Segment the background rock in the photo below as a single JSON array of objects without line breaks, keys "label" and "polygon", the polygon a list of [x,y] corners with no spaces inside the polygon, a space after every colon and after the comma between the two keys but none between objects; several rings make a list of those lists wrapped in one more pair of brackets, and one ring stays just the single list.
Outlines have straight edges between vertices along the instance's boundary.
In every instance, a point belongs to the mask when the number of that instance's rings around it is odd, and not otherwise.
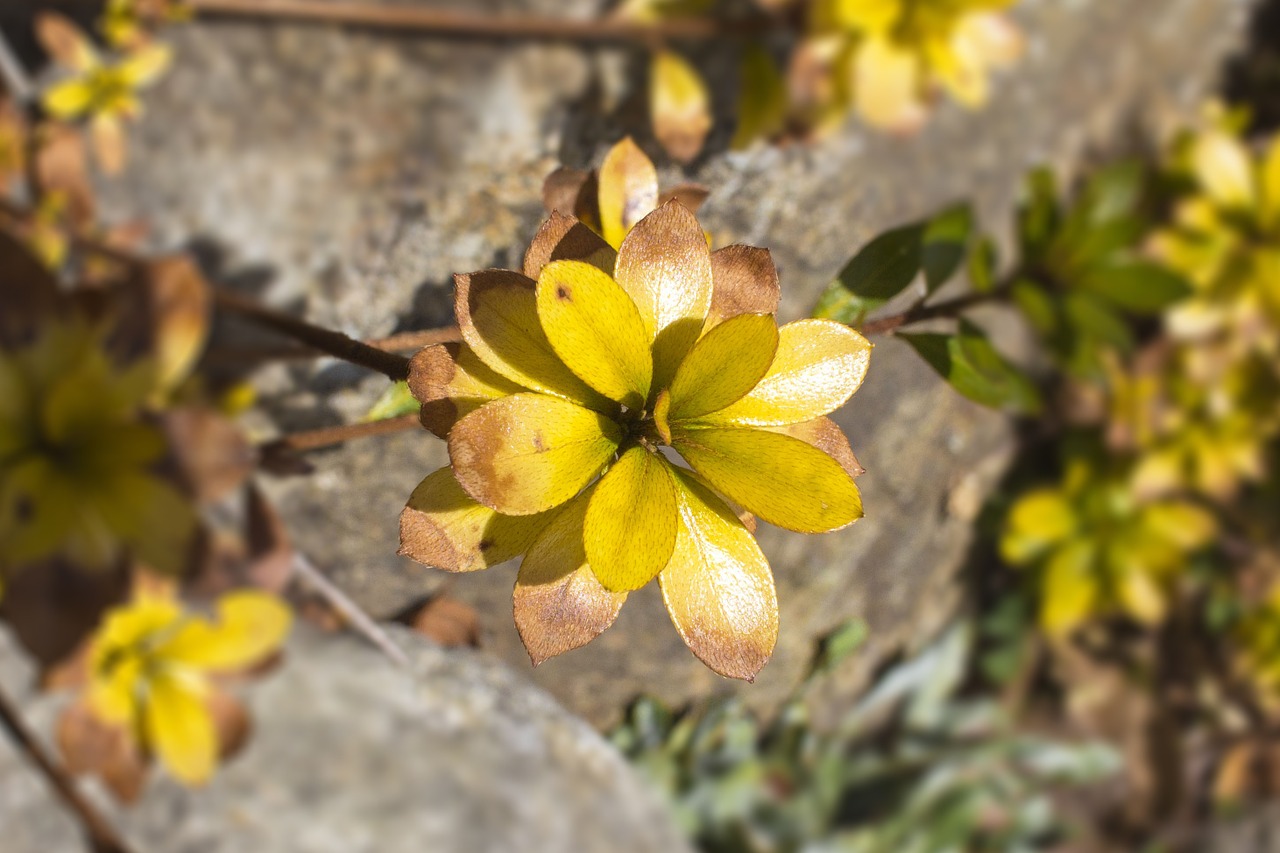
[{"label": "background rock", "polygon": [[[187,791],[156,772],[136,807],[112,815],[141,853],[392,853],[429,850],[444,853],[552,853],[605,850],[623,853],[673,853],[689,848],[665,811],[622,759],[597,733],[499,662],[471,651],[439,649],[409,631],[392,629],[412,660],[404,671],[356,637],[319,634],[303,625],[293,635],[284,665],[244,691],[253,716],[254,734],[245,751],[224,767],[204,790]],[[6,739],[0,739],[0,823],[5,853],[46,853],[81,849],[75,828]],[[50,732],[61,697],[26,697],[26,710],[43,734]],[[18,691],[28,676],[15,665],[16,651],[0,636],[0,678],[8,691]]]},{"label": "background rock", "polygon": [[[173,29],[177,67],[147,100],[147,115],[132,134],[134,169],[106,193],[110,217],[149,219],[156,247],[177,247],[199,237],[205,262],[225,285],[248,289],[358,336],[448,322],[451,273],[517,263],[540,218],[539,183],[554,166],[597,164],[607,146],[628,131],[648,145],[638,98],[643,56],[628,49],[459,41],[311,26],[217,21]],[[708,152],[687,175],[714,188],[703,219],[719,244],[740,241],[771,247],[782,272],[784,321],[804,315],[844,260],[870,235],[963,198],[975,200],[989,228],[1004,233],[1023,170],[1046,162],[1068,177],[1091,155],[1132,147],[1193,116],[1243,29],[1247,0],[1029,0],[1016,8],[1030,40],[1027,58],[997,84],[991,108],[975,115],[946,104],[920,136],[900,140],[852,127],[824,144],[726,154],[727,124],[713,133]],[[798,681],[813,638],[854,615],[870,622],[871,642],[841,677],[854,684],[885,655],[928,634],[949,613],[951,576],[966,550],[970,519],[946,511],[953,488],[977,497],[1000,474],[1010,442],[1007,420],[958,398],[903,346],[891,341],[877,349],[866,386],[838,416],[868,472],[862,481],[868,518],[847,530],[819,538],[762,531],[779,583],[783,632],[775,659],[753,687],[730,684],[707,671],[684,650],[653,588],[632,596],[616,626],[593,645],[542,666],[532,677],[573,709],[604,725],[639,691],[676,702],[715,691],[740,691],[757,707],[770,708]],[[453,579],[396,557],[396,514],[418,480],[446,461],[441,442],[414,433],[316,454],[317,476],[272,485],[302,548],[371,611],[385,617],[445,585],[481,611],[488,649],[519,667],[528,666],[510,619],[511,568]],[[386,383],[345,366],[322,361],[314,366],[274,366],[257,376],[267,410],[288,430],[358,418]],[[549,14],[589,14],[593,2],[509,2],[507,6]],[[717,80],[732,66],[732,49],[698,49],[697,60]]]}]

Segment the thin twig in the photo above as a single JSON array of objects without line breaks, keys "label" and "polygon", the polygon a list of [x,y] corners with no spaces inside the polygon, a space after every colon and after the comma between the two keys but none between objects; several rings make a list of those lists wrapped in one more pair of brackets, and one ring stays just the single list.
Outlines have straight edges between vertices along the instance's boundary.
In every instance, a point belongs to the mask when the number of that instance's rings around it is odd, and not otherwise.
[{"label": "thin twig", "polygon": [[396,664],[406,667],[409,663],[409,659],[401,647],[365,611],[334,584],[301,552],[295,552],[294,566],[296,571],[336,610],[359,632]]},{"label": "thin twig", "polygon": [[642,24],[620,18],[568,19],[490,14],[404,6],[358,4],[350,2],[318,2],[314,0],[191,0],[190,7],[199,15],[212,16],[266,18],[318,23],[332,23],[458,38],[513,38],[568,42],[635,42],[650,43],[667,39],[691,39],[704,40],[731,37],[757,36],[778,28],[778,21],[770,17],[756,17],[733,20],[693,17],[652,24]]},{"label": "thin twig", "polygon": [[96,853],[132,853],[132,849],[113,827],[81,792],[69,774],[45,750],[25,723],[13,702],[4,691],[0,688],[0,725],[46,779],[66,808],[75,815]]},{"label": "thin twig", "polygon": [[862,333],[867,336],[894,333],[903,326],[934,319],[955,317],[961,312],[977,305],[993,301],[1004,295],[1002,290],[970,294],[930,306],[922,304],[896,315],[881,318],[865,323],[861,328]]},{"label": "thin twig", "polygon": [[403,416],[368,422],[324,428],[309,431],[293,433],[274,440],[264,446],[264,454],[273,450],[300,451],[312,450],[340,444],[348,440],[394,433],[422,427],[418,414],[409,414]]},{"label": "thin twig", "polygon": [[246,297],[224,290],[217,290],[214,294],[216,305],[221,309],[289,337],[339,359],[380,372],[394,381],[408,379],[409,359],[365,344],[342,333],[313,325],[290,315],[277,311]]},{"label": "thin twig", "polygon": [[[288,344],[276,346],[258,346],[214,349],[206,353],[204,363],[209,366],[230,367],[259,364],[268,361],[301,360],[313,359],[325,353],[312,347],[299,344]],[[384,338],[364,340],[365,345],[390,352],[414,352],[429,345],[461,341],[461,336],[457,327],[451,327],[398,333]]]},{"label": "thin twig", "polygon": [[391,335],[384,338],[367,340],[367,345],[391,352],[415,351],[431,345],[462,341],[461,334],[458,326],[449,326],[436,329],[404,332]]}]

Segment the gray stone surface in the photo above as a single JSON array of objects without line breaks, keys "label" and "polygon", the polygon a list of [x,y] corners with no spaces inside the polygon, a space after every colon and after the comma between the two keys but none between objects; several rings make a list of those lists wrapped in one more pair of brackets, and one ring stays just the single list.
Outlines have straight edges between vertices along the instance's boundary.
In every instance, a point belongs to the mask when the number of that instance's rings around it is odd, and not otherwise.
[{"label": "gray stone surface", "polygon": [[[133,135],[136,168],[107,194],[111,215],[148,217],[158,246],[178,246],[196,235],[230,248],[221,278],[238,284],[270,277],[266,297],[360,336],[447,321],[451,273],[516,263],[541,216],[539,182],[560,161],[587,166],[626,131],[647,139],[634,99],[619,95],[639,83],[639,56],[624,49],[584,50],[564,45],[458,42],[306,26],[217,21],[175,30],[178,65],[147,102],[147,117]],[[1027,59],[998,83],[990,109],[975,115],[947,105],[917,138],[895,140],[854,127],[821,145],[725,154],[726,126],[688,175],[715,188],[703,219],[719,244],[743,241],[772,248],[784,278],[783,320],[803,315],[843,261],[868,236],[961,198],[974,198],[990,227],[1004,233],[1023,169],[1046,162],[1068,176],[1089,156],[1131,144],[1194,113],[1243,26],[1248,0],[1028,0],[1016,10],[1030,39]],[[951,575],[967,547],[968,519],[947,513],[954,488],[971,497],[998,475],[1010,443],[1008,422],[951,394],[903,347],[891,341],[877,349],[867,385],[839,416],[863,464],[867,519],[838,534],[812,538],[765,529],[760,536],[781,587],[782,633],[776,657],[754,687],[731,684],[709,673],[683,649],[652,588],[632,597],[615,627],[593,645],[541,667],[533,676],[573,709],[602,725],[616,718],[620,704],[643,690],[676,702],[706,692],[737,690],[756,706],[770,707],[796,682],[813,637],[855,614],[866,617],[873,640],[845,676],[854,681],[885,654],[924,635],[946,616]],[[444,585],[481,610],[488,649],[518,666],[528,666],[510,621],[511,568],[451,580],[396,558],[396,515],[416,481],[446,460],[441,443],[424,434],[368,441],[316,456],[319,476],[274,486],[302,547],[372,611],[383,616]],[[258,376],[266,404],[279,423],[293,429],[356,418],[383,384],[346,367],[321,363],[315,369],[274,367]],[[507,5],[554,14],[587,13],[593,2],[511,2]],[[731,58],[714,49],[699,56],[715,76]]]},{"label": "gray stone surface", "polygon": [[[204,790],[188,791],[155,773],[134,809],[110,812],[139,853],[414,853],[563,853],[567,851],[674,853],[688,848],[671,819],[622,758],[584,722],[566,713],[552,698],[496,660],[470,651],[441,649],[406,631],[395,632],[413,662],[402,670],[356,637],[319,634],[301,625],[290,642],[285,665],[245,691],[256,731],[246,750],[224,767]],[[7,853],[68,853],[81,848],[75,829],[50,798],[42,782],[0,738],[0,848]],[[27,697],[26,709],[43,734],[49,731],[60,699]],[[0,673],[9,690],[25,679],[9,662]],[[16,657],[0,636],[0,661]]]}]

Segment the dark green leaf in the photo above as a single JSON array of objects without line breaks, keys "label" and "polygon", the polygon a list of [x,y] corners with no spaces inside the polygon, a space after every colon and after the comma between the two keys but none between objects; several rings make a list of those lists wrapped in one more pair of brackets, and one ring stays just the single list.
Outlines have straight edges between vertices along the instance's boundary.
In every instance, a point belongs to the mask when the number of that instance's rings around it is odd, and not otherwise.
[{"label": "dark green leaf", "polygon": [[1057,229],[1060,215],[1057,183],[1052,171],[1046,168],[1039,168],[1030,173],[1027,179],[1024,198],[1018,213],[1018,230],[1024,261],[1033,261],[1039,258],[1047,248],[1053,234]]},{"label": "dark green leaf", "polygon": [[854,326],[860,326],[871,311],[883,304],[882,300],[867,301],[849,292],[838,280],[829,285],[820,298],[812,316],[817,318],[828,319]]},{"label": "dark green leaf", "polygon": [[924,271],[927,291],[931,293],[951,278],[959,268],[964,259],[972,230],[973,216],[971,208],[966,204],[958,204],[940,213],[926,224],[922,239],[921,262]]},{"label": "dark green leaf", "polygon": [[1109,265],[1092,268],[1081,278],[1080,286],[1128,310],[1139,313],[1156,313],[1189,295],[1192,289],[1185,279],[1160,265],[1142,260],[1128,260]]},{"label": "dark green leaf", "polygon": [[1050,294],[1037,283],[1029,279],[1020,279],[1012,286],[1011,295],[1014,302],[1022,311],[1031,325],[1042,337],[1053,336],[1059,329],[1058,308]]},{"label": "dark green leaf", "polygon": [[1143,196],[1146,174],[1144,165],[1137,161],[1125,161],[1101,169],[1090,178],[1081,196],[1079,206],[1088,222],[1096,225],[1111,222],[1117,219],[1134,217],[1138,212]]},{"label": "dark green leaf", "polygon": [[882,304],[900,293],[910,284],[921,269],[921,246],[925,226],[914,224],[888,231],[876,237],[855,254],[837,276],[839,283],[852,294],[866,301]]},{"label": "dark green leaf", "polygon": [[1142,221],[1135,218],[1127,218],[1082,229],[1063,229],[1050,250],[1051,263],[1056,273],[1069,285],[1095,265],[1106,263],[1118,252],[1126,251],[1133,247],[1144,234],[1146,227]]},{"label": "dark green leaf", "polygon": [[1116,312],[1106,301],[1090,293],[1078,292],[1067,295],[1064,302],[1065,311],[1071,325],[1078,335],[1126,351],[1132,349],[1134,342],[1133,331],[1123,317]]},{"label": "dark green leaf", "polygon": [[993,407],[1006,407],[1027,412],[1037,411],[1041,405],[1038,392],[1031,381],[997,352],[983,331],[966,320],[961,319],[959,331],[956,335],[934,334],[901,335],[929,364],[961,394],[981,404]]}]

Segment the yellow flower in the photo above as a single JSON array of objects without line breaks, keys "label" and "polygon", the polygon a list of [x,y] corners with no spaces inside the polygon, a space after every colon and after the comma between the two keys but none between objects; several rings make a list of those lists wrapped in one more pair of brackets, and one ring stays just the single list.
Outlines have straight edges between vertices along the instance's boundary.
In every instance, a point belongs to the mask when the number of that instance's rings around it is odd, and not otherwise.
[{"label": "yellow flower", "polygon": [[[871,346],[859,333],[834,322],[804,319],[778,329],[773,316],[780,292],[768,251],[735,245],[712,253],[694,215],[671,201],[636,223],[617,251],[573,218],[554,213],[527,253],[523,273],[495,270],[457,276],[456,310],[465,343],[427,348],[415,357],[409,378],[426,426],[447,439],[452,466],[430,475],[411,496],[401,522],[401,553],[450,572],[479,570],[524,553],[515,589],[516,624],[535,663],[587,643],[611,624],[628,593],[658,578],[670,616],[690,649],[713,670],[750,680],[769,659],[777,635],[777,602],[770,567],[734,504],[775,525],[802,532],[822,532],[845,526],[863,514],[855,477],[860,471],[843,433],[825,415],[844,404],[865,377]],[[677,451],[690,467],[676,464],[663,448]]]},{"label": "yellow flower", "polygon": [[1185,564],[1189,555],[1209,543],[1217,528],[1212,516],[1190,503],[1174,500],[1139,502],[1126,475],[1101,471],[1087,461],[1077,460],[1070,465],[1062,486],[1037,489],[1022,496],[1011,509],[1000,544],[1003,558],[1014,566],[1036,566],[1041,572],[1040,625],[1051,635],[1064,636],[1091,617],[1118,610],[1145,624],[1156,624],[1164,618],[1170,581]]},{"label": "yellow flower", "polygon": [[128,552],[158,571],[176,571],[182,562],[195,517],[186,499],[154,470],[166,451],[163,436],[146,418],[142,406],[154,388],[153,370],[144,362],[122,369],[105,354],[101,333],[76,322],[49,321],[33,344],[0,355],[0,569],[12,569],[58,553],[85,567],[105,567]]},{"label": "yellow flower", "polygon": [[50,115],[61,120],[72,120],[88,117],[96,154],[105,171],[112,174],[123,168],[125,155],[122,119],[133,119],[142,112],[137,92],[159,79],[169,65],[172,56],[166,45],[152,44],[140,46],[114,62],[104,61],[85,34],[69,21],[56,13],[43,13],[38,21],[38,32],[44,45],[59,64],[71,71],[74,76],[53,85],[43,94],[43,106]]},{"label": "yellow flower", "polygon": [[145,42],[148,36],[147,27],[162,23],[169,23],[189,20],[193,14],[185,0],[109,0],[97,26],[107,42],[117,48],[133,47]]},{"label": "yellow flower", "polygon": [[807,74],[802,75],[812,89],[804,98],[820,124],[833,125],[851,107],[873,126],[901,132],[914,131],[925,121],[935,89],[942,88],[967,108],[982,107],[989,95],[988,77],[991,71],[1012,64],[1022,54],[1022,37],[1000,12],[1015,0],[815,0],[811,15],[811,35],[800,51],[801,68],[823,67],[830,82],[815,81]]},{"label": "yellow flower", "polygon": [[90,644],[88,697],[91,710],[105,722],[123,727],[141,740],[143,746],[156,754],[174,777],[190,786],[206,782],[216,767],[219,745],[207,701],[217,689],[211,677],[247,669],[275,653],[288,635],[292,617],[287,607],[274,597],[261,592],[243,591],[225,595],[217,602],[217,623],[187,612],[168,595],[141,592],[132,603],[109,612]]},{"label": "yellow flower", "polygon": [[699,184],[681,184],[660,195],[656,167],[629,136],[611,148],[598,172],[563,167],[551,173],[543,187],[544,205],[549,215],[556,212],[575,217],[605,239],[615,251],[635,224],[666,202],[675,198],[694,214],[708,195],[708,190]]},{"label": "yellow flower", "polygon": [[1153,237],[1152,250],[1171,267],[1186,276],[1196,288],[1196,294],[1171,312],[1168,323],[1174,337],[1191,341],[1226,340],[1238,355],[1259,354],[1272,359],[1280,357],[1280,139],[1274,140],[1266,151],[1256,158],[1238,136],[1221,122],[1189,140],[1182,160],[1198,191],[1177,206],[1173,224]]}]

